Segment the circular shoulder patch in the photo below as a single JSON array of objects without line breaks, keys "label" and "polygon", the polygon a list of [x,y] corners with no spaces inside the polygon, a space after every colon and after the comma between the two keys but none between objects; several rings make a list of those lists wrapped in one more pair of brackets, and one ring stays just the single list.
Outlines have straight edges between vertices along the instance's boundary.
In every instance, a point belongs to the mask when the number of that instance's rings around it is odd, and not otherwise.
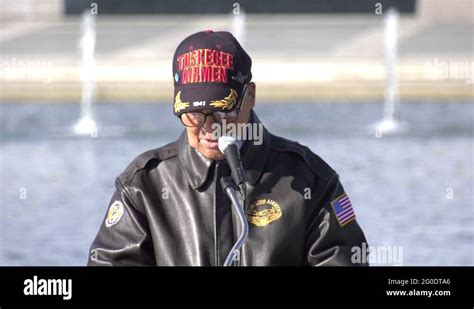
[{"label": "circular shoulder patch", "polygon": [[114,225],[119,222],[119,221],[123,215],[124,211],[124,207],[122,202],[117,200],[113,202],[109,208],[109,209],[105,223],[106,227],[110,227]]}]

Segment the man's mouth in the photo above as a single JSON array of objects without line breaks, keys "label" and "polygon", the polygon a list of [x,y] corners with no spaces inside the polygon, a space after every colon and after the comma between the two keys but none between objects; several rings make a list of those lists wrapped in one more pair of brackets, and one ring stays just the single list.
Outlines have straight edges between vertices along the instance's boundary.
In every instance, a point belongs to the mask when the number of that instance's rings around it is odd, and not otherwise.
[{"label": "man's mouth", "polygon": [[199,140],[201,144],[205,146],[206,148],[211,149],[218,149],[218,141],[214,139],[204,138],[200,138]]}]

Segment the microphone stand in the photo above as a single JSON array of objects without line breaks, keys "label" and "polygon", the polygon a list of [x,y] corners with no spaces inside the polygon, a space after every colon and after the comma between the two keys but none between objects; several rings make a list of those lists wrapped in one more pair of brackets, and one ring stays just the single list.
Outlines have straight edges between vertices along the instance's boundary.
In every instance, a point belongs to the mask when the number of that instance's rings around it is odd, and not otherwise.
[{"label": "microphone stand", "polygon": [[241,194],[241,200],[239,200],[237,193],[237,187],[231,176],[225,176],[220,179],[221,186],[228,196],[238,216],[241,226],[241,232],[239,238],[233,246],[226,259],[223,266],[231,266],[235,258],[246,241],[248,237],[248,233],[249,229],[247,220],[246,220],[243,208],[243,205],[245,205],[246,189],[245,183],[240,184],[238,187]]}]

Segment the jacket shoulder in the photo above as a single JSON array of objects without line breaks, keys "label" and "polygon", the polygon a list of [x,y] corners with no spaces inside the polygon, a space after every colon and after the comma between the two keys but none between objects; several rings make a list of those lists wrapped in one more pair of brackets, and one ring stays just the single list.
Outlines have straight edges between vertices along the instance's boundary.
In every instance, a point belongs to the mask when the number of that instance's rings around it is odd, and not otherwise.
[{"label": "jacket shoulder", "polygon": [[287,152],[296,154],[302,159],[309,169],[314,175],[320,179],[326,179],[332,176],[336,173],[323,159],[316,154],[310,150],[310,148],[295,141],[289,140],[285,138],[271,134],[271,147],[273,151],[282,152]]},{"label": "jacket shoulder", "polygon": [[164,146],[144,152],[136,157],[128,166],[117,178],[120,184],[124,185],[131,181],[136,173],[144,169],[148,166],[154,166],[177,155],[177,140]]}]

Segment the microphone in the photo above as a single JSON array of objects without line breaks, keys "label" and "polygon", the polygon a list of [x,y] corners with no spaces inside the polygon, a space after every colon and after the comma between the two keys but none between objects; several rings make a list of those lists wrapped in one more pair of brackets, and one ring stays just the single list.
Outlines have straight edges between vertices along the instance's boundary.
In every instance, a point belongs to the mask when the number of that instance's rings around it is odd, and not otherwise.
[{"label": "microphone", "polygon": [[[224,266],[229,266],[233,265],[235,258],[240,256],[240,251],[247,239],[249,230],[247,221],[244,213],[247,190],[245,182],[246,178],[245,172],[242,165],[239,149],[235,138],[230,136],[222,136],[218,138],[218,149],[224,154],[231,171],[231,176],[225,176],[221,178],[220,182],[223,189],[227,194],[236,212],[240,222],[240,236],[229,253],[224,263]],[[241,201],[238,200],[236,186],[240,192]]]},{"label": "microphone", "polygon": [[235,138],[230,136],[222,136],[218,138],[218,147],[220,151],[224,154],[227,161],[231,170],[231,175],[233,179],[243,195],[245,196],[246,192],[246,187],[245,183],[246,179],[245,171],[243,168],[240,156],[239,148]]}]

